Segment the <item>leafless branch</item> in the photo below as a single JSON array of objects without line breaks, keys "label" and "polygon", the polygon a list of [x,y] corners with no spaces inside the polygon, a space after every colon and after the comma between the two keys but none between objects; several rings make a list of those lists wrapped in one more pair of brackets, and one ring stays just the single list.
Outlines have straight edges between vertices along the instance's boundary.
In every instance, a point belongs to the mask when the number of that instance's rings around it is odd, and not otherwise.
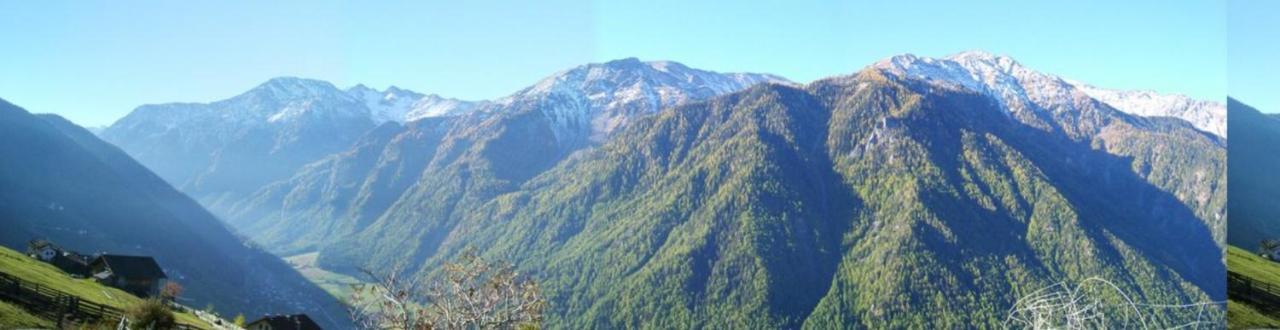
[{"label": "leafless branch", "polygon": [[420,277],[404,278],[404,265],[398,265],[386,272],[378,272],[365,269],[360,270],[373,282],[356,286],[350,298],[350,312],[358,327],[365,329],[511,329],[528,326],[537,327],[541,322],[546,303],[536,282],[518,273],[512,264],[489,262],[467,250],[456,261],[444,263],[437,280],[421,286]]}]

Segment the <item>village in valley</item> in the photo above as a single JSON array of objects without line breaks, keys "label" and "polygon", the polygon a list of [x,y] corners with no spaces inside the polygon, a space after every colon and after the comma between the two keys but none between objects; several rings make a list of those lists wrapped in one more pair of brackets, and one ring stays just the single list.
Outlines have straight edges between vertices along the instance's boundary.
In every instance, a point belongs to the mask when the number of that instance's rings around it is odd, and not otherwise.
[{"label": "village in valley", "polygon": [[[181,303],[182,285],[169,278],[164,269],[153,257],[104,253],[87,254],[63,248],[50,240],[36,239],[28,242],[25,255],[21,257],[11,255],[10,250],[0,251],[0,257],[25,258],[29,260],[0,260],[4,262],[35,262],[47,264],[53,268],[39,274],[9,274],[7,268],[0,269],[0,302],[18,306],[46,319],[55,328],[107,328],[120,329],[143,328],[276,330],[280,329],[301,330],[320,329],[317,323],[305,314],[264,315],[247,321],[242,314],[228,321],[208,308],[203,310],[187,307]],[[155,304],[170,313],[167,326],[149,319],[152,315],[136,316],[138,308],[134,306],[148,303]],[[132,302],[127,306],[121,306],[120,301]],[[102,286],[97,289],[83,289],[95,285]],[[87,298],[83,292],[94,293]]]}]

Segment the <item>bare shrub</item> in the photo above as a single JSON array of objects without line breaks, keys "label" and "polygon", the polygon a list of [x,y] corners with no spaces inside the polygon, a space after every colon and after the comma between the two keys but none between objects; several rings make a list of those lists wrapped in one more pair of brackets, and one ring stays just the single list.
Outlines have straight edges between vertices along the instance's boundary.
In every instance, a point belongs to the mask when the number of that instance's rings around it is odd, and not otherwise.
[{"label": "bare shrub", "polygon": [[171,329],[176,326],[176,322],[174,314],[163,300],[155,298],[151,298],[142,301],[129,307],[126,313],[131,328],[142,329]]},{"label": "bare shrub", "polygon": [[487,261],[473,253],[467,251],[457,261],[445,264],[439,278],[429,282],[403,276],[403,267],[395,267],[389,272],[362,271],[375,282],[356,286],[348,302],[352,319],[363,329],[522,329],[539,328],[546,303],[536,282],[519,274],[511,264]]}]

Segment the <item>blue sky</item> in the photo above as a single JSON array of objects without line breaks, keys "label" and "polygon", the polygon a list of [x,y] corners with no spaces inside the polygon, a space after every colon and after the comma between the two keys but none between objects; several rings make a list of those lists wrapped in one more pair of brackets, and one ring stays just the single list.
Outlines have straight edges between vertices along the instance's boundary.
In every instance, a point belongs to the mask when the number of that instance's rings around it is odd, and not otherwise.
[{"label": "blue sky", "polygon": [[937,57],[974,48],[1011,56],[1030,67],[1103,87],[1153,90],[1221,101],[1226,92],[1226,6],[1220,1],[914,1],[908,4],[896,1],[759,1],[549,1],[476,1],[361,4],[338,2],[236,1],[210,3],[13,1],[0,3],[0,96],[33,112],[55,112],[83,125],[107,125],[142,103],[205,102],[231,97],[275,76],[298,76],[328,80],[343,88],[360,82],[379,89],[390,85],[467,100],[501,97],[559,70],[585,63],[628,57],[675,60],[704,70],[770,72],[803,82],[827,76],[854,72],[876,60],[903,53]]},{"label": "blue sky", "polygon": [[1276,82],[1280,77],[1280,37],[1280,1],[1268,0],[1232,0],[1228,5],[1228,88],[1231,96],[1264,112],[1280,113],[1280,84]]}]

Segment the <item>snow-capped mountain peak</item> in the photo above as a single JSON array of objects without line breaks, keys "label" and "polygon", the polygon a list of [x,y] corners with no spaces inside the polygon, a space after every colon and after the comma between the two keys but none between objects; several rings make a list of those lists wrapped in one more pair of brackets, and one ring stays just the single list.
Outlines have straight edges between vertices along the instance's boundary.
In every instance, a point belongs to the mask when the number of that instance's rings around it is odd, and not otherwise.
[{"label": "snow-capped mountain peak", "polygon": [[[793,84],[784,78],[766,74],[736,73],[722,73],[693,69],[677,62],[669,61],[659,61],[645,62],[633,57],[605,62],[584,65],[556,73],[507,98],[508,99],[541,94],[564,93],[581,93],[598,98],[607,98],[617,101],[628,101],[627,97],[638,97],[642,95],[635,95],[636,90],[657,91],[665,89],[678,89],[685,92],[659,95],[671,97],[660,100],[663,105],[671,105],[680,101],[679,97],[710,93],[721,94],[742,89],[758,83],[767,82],[789,84]],[[602,95],[610,92],[614,95]]]},{"label": "snow-capped mountain peak", "polygon": [[980,50],[971,50],[954,54],[947,57],[947,59],[958,62],[966,66],[986,66],[1000,69],[1007,72],[1022,65],[1012,58],[1007,56],[999,55]]},{"label": "snow-capped mountain peak", "polygon": [[403,123],[427,117],[457,115],[473,109],[476,103],[431,95],[426,95],[392,85],[382,91],[360,84],[343,90],[326,81],[294,77],[276,77],[268,80],[243,93],[230,98],[206,104],[196,103],[175,103],[141,106],[117,123],[123,126],[140,125],[156,125],[171,129],[186,125],[201,126],[214,122],[223,123],[238,128],[266,125],[283,125],[313,118],[328,122],[362,120],[366,118],[376,124],[392,121]]},{"label": "snow-capped mountain peak", "polygon": [[404,121],[404,116],[408,110],[417,99],[422,97],[422,95],[409,91],[402,90],[394,87],[389,88],[385,91],[381,91],[362,85],[357,85],[347,90],[348,94],[362,102],[369,111],[370,118],[376,123],[381,123],[389,121]]},{"label": "snow-capped mountain peak", "polygon": [[[510,107],[516,103],[535,104],[555,124],[557,140],[572,144],[588,141],[601,141],[636,115],[653,113],[663,108],[691,101],[704,99],[745,89],[759,83],[794,84],[788,80],[774,75],[747,73],[723,73],[694,69],[673,61],[642,61],[636,58],[627,58],[601,63],[588,64],[559,72],[494,103]],[[587,130],[578,131],[574,127]]]},{"label": "snow-capped mountain peak", "polygon": [[270,79],[251,90],[245,94],[258,93],[264,93],[278,100],[283,100],[309,98],[328,96],[340,91],[333,85],[326,81],[312,79],[292,77],[279,77]]},{"label": "snow-capped mountain peak", "polygon": [[875,63],[871,66],[900,77],[925,80],[938,85],[966,89],[991,95],[1006,109],[1012,112],[1029,111],[1044,109],[1051,111],[1076,111],[1075,96],[1079,94],[1095,99],[1123,112],[1140,116],[1158,116],[1179,118],[1189,122],[1198,129],[1225,137],[1225,108],[1221,103],[1195,100],[1178,95],[1170,95],[1141,91],[1127,91],[1102,89],[1069,81],[1056,76],[1029,69],[1010,57],[997,55],[982,51],[967,51],[940,58],[921,57],[909,54],[895,56]]},{"label": "snow-capped mountain peak", "polygon": [[[1056,79],[1027,70],[1015,61],[1007,57],[996,56],[989,53],[978,51],[969,51],[942,58],[919,57],[911,54],[900,55],[878,62],[872,66],[902,77],[925,80],[941,85],[963,88],[992,95],[1008,109],[1017,112],[1034,103],[1032,97],[1047,94],[1057,96],[1062,93],[1055,88]],[[1024,87],[1023,80],[1034,81],[1034,85],[1045,89],[1028,91]]]}]

